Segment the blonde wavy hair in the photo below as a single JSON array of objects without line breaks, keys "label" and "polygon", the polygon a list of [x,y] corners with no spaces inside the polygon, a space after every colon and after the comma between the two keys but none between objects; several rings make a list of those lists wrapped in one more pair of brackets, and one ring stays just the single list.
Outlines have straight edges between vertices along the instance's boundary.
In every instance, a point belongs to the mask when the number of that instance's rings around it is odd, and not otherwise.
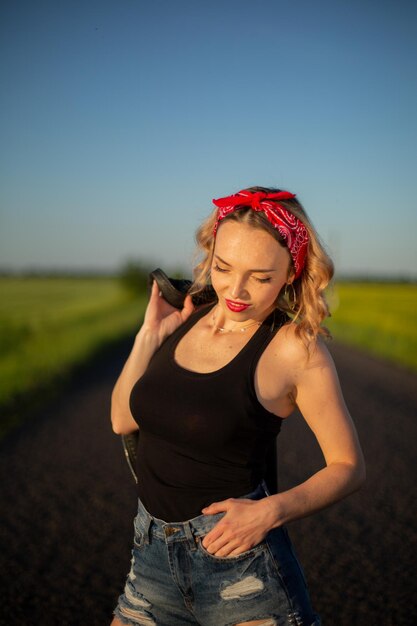
[{"label": "blonde wavy hair", "polygon": [[[300,276],[292,282],[292,287],[283,286],[276,300],[276,308],[287,313],[296,326],[295,333],[307,346],[320,335],[330,338],[330,331],[322,325],[323,320],[330,315],[329,309],[324,292],[333,277],[334,269],[333,263],[324,249],[319,237],[300,202],[294,198],[278,202],[286,209],[296,216],[305,226],[309,235],[309,240],[305,264]],[[215,243],[213,232],[217,217],[217,208],[202,224],[196,232],[197,254],[200,258],[193,271],[194,280],[190,293],[197,294],[210,284],[210,275]],[[277,242],[288,250],[285,241],[277,229],[273,227],[262,211],[255,211],[248,207],[242,207],[223,218],[222,223],[227,220],[247,224],[257,229],[265,230],[272,235]],[[251,187],[246,190],[253,192],[261,191],[269,193],[280,192],[279,188]],[[288,280],[294,272],[294,264],[289,253],[290,263],[288,275]]]}]

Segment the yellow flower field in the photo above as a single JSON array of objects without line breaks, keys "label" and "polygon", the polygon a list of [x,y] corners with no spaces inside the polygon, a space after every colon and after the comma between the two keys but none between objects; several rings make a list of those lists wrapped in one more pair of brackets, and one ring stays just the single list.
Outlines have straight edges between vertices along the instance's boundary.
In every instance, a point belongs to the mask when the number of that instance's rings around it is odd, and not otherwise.
[{"label": "yellow flower field", "polygon": [[345,283],[341,282],[336,284],[329,294],[332,316],[326,324],[331,331],[335,339],[348,344],[354,345],[369,352],[417,371],[417,284],[375,283]]},{"label": "yellow flower field", "polygon": [[[135,332],[140,326],[147,300],[147,295],[134,298],[123,289],[116,278],[4,278],[0,279],[0,410],[28,392],[45,387],[57,380],[63,380],[72,368],[88,360],[97,348]],[[332,314],[327,324],[336,340],[353,345],[417,371],[417,284],[349,283],[339,282],[329,292]]]}]

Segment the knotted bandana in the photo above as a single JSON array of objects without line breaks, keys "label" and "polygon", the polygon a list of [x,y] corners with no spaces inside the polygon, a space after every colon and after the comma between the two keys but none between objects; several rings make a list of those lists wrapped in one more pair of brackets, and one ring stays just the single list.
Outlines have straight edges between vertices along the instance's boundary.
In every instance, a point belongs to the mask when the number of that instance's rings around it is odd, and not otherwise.
[{"label": "knotted bandana", "polygon": [[218,207],[217,218],[214,228],[214,237],[216,234],[219,222],[234,211],[242,208],[249,207],[256,211],[262,211],[270,222],[279,232],[285,241],[294,263],[295,271],[295,279],[299,277],[304,266],[309,238],[308,233],[303,223],[294,215],[280,204],[279,200],[293,199],[296,195],[286,191],[268,193],[260,191],[254,192],[243,190],[230,196],[213,200],[214,205]]}]

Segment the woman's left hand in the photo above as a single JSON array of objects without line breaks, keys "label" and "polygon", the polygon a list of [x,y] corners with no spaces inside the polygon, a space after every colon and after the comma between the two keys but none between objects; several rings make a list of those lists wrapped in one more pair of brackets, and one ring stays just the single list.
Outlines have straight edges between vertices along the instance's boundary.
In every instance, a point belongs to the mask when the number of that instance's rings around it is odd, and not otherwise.
[{"label": "woman's left hand", "polygon": [[211,554],[220,557],[236,556],[250,549],[260,543],[273,526],[276,519],[273,510],[269,505],[268,498],[257,501],[246,499],[238,499],[230,498],[223,501],[212,504],[202,510],[203,515],[211,515],[225,512],[224,516],[204,538],[202,542],[203,547]]}]

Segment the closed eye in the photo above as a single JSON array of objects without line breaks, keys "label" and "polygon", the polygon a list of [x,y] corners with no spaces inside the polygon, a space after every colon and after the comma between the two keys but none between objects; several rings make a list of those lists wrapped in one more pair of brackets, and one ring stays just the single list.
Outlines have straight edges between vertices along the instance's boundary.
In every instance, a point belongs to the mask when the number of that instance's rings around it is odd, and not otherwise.
[{"label": "closed eye", "polygon": [[[263,278],[261,278],[253,277],[256,282],[263,284],[271,282],[271,277]],[[214,270],[221,273],[225,273],[229,272],[229,270],[221,267],[216,263],[213,267]]]},{"label": "closed eye", "polygon": [[255,280],[260,283],[267,283],[271,282],[271,277],[265,278],[256,278],[255,276]]}]

